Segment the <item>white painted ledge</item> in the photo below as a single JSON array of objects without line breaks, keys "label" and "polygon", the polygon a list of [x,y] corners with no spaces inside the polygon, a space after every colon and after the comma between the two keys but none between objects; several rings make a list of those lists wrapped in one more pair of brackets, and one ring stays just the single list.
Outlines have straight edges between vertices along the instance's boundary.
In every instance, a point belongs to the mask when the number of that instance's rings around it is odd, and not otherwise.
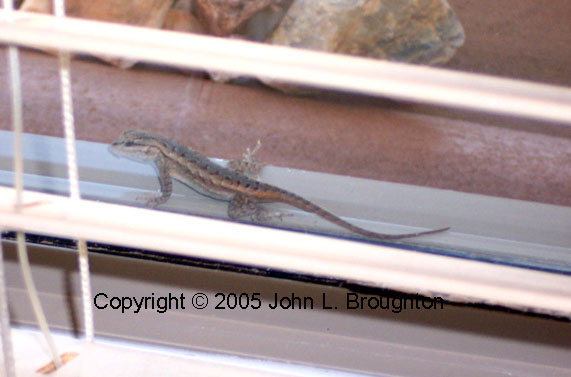
[{"label": "white painted ledge", "polygon": [[382,246],[358,243],[325,237],[251,226],[223,221],[83,200],[75,201],[59,196],[26,191],[23,200],[29,205],[18,211],[14,209],[15,191],[9,188],[0,188],[0,223],[5,228],[63,237],[88,239],[93,241],[159,251],[312,275],[329,277],[431,296],[436,294],[468,302],[483,302],[538,312],[571,317],[571,277],[562,275],[408,251]]},{"label": "white painted ledge", "polygon": [[[366,376],[363,374],[349,373],[328,369],[305,366],[288,363],[267,361],[235,356],[218,355],[211,353],[187,351],[165,347],[144,345],[103,339],[99,339],[95,345],[61,334],[53,334],[61,353],[77,353],[76,357],[67,363],[60,369],[49,375],[54,377],[125,376],[149,376],[178,377],[188,375],[206,377],[210,376],[295,377],[310,376],[337,377]],[[32,330],[17,329],[12,331],[14,341],[17,377],[42,376],[36,370],[51,362],[46,354],[41,334]]]}]

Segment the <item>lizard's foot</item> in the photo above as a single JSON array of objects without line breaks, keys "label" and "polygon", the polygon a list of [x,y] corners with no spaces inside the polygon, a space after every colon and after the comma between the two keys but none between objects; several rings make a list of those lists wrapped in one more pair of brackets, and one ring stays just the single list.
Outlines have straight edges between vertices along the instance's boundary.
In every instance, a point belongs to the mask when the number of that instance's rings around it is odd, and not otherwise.
[{"label": "lizard's foot", "polygon": [[142,202],[147,206],[153,208],[154,208],[163,203],[165,202],[160,194],[145,193],[140,195],[139,194],[136,198],[137,203],[138,202]]},{"label": "lizard's foot", "polygon": [[255,222],[262,223],[267,223],[272,222],[278,218],[281,223],[285,217],[290,217],[294,215],[290,213],[286,213],[279,211],[270,212],[268,209],[262,207],[258,207],[256,211],[252,217]]}]

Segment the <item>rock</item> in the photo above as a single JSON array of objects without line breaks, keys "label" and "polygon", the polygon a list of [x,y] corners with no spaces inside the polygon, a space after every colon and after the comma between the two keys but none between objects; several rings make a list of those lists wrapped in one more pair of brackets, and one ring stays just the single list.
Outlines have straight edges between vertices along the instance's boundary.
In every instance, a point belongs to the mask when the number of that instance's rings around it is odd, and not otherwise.
[{"label": "rock", "polygon": [[195,16],[185,10],[182,10],[173,8],[169,10],[165,18],[162,28],[166,30],[170,30],[174,31],[195,33],[204,35],[205,31],[202,25]]},{"label": "rock", "polygon": [[174,4],[173,5],[173,9],[186,11],[187,13],[191,13],[193,8],[192,6],[193,0],[175,0]]},{"label": "rock", "polygon": [[[268,39],[269,43],[329,52],[385,59],[393,61],[427,64],[442,64],[447,62],[464,42],[464,31],[454,12],[445,0],[316,0],[312,1],[294,1],[280,24]],[[281,88],[288,92],[297,91],[295,86],[288,85]],[[269,81],[270,85],[280,88],[281,85]]]},{"label": "rock", "polygon": [[[168,11],[173,4],[173,0],[132,0],[128,1],[106,0],[95,1],[75,0],[66,0],[66,15],[73,17],[84,18],[142,26],[160,28]],[[25,0],[20,10],[27,11],[47,13],[53,12],[52,4],[52,0]]]},{"label": "rock", "polygon": [[462,45],[464,40],[464,31],[455,14],[445,0],[316,0],[312,1],[295,1],[279,26],[268,40],[270,43],[353,55],[373,57],[406,62],[429,64],[439,64],[447,62],[453,55],[456,49]]},{"label": "rock", "polygon": [[250,18],[259,12],[270,7],[277,9],[281,8],[281,0],[219,0],[215,1],[209,0],[195,0],[194,6],[194,10],[198,18],[202,23],[209,34],[220,36],[228,36],[236,33],[236,30]]},{"label": "rock", "polygon": [[34,12],[41,13],[52,13],[52,0],[25,0],[22,4],[19,10],[24,11]]},{"label": "rock", "polygon": [[[82,0],[66,0],[66,15],[73,17],[83,18],[141,26],[155,28],[161,28],[165,20],[167,13],[173,4],[173,0],[127,0],[123,1],[111,0],[90,1]],[[44,13],[53,13],[51,0],[25,0],[20,10]],[[135,61],[120,59],[104,56],[97,56],[101,59],[119,67],[124,68],[130,67],[136,63]]]},{"label": "rock", "polygon": [[[172,8],[168,12],[163,25],[163,29],[180,32],[186,32],[198,34],[204,34],[205,31],[202,25],[194,15],[190,13],[185,9],[177,8]],[[201,70],[199,74],[198,71],[183,67],[175,66],[174,69],[183,74],[195,76],[195,77],[205,75]]]},{"label": "rock", "polygon": [[[461,25],[446,0],[215,0],[103,0],[99,1],[77,0],[67,0],[66,11],[69,16],[186,32],[203,33],[268,42],[273,44],[405,62],[427,64],[441,64],[447,62],[464,41],[464,33]],[[25,0],[20,10],[50,13],[52,9],[51,0]],[[309,89],[263,80],[267,84],[287,92],[300,93],[313,92]],[[103,60],[120,67],[127,68],[134,65],[135,61],[99,56]],[[208,72],[217,81],[235,80],[236,76],[218,72]]]},{"label": "rock", "polygon": [[[263,41],[279,23],[285,12],[293,0],[219,0],[215,1],[205,0],[196,0],[194,4],[194,10],[197,16],[204,26],[209,34],[236,39],[243,39]],[[229,82],[242,82],[249,81],[249,79],[236,74],[219,71],[206,71],[213,81],[222,83]]]},{"label": "rock", "polygon": [[249,40],[262,42],[266,40],[280,23],[294,0],[282,0],[280,4],[281,7],[269,7],[257,13],[247,20],[243,31],[244,36]]}]

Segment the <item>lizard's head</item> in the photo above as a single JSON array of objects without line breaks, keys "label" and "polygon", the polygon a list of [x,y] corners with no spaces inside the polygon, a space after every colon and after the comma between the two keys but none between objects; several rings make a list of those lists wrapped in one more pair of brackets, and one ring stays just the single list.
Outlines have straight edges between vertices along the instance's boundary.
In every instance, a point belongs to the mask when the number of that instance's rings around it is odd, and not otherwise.
[{"label": "lizard's head", "polygon": [[155,158],[160,152],[161,142],[162,138],[158,136],[142,131],[129,130],[124,132],[115,140],[110,144],[110,151],[117,156],[126,157],[138,160],[150,160]]}]

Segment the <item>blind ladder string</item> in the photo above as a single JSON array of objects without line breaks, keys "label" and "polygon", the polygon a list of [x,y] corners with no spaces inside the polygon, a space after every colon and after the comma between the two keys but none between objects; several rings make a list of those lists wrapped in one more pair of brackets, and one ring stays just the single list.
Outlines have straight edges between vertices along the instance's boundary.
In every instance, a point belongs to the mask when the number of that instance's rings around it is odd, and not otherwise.
[{"label": "blind ladder string", "polygon": [[[21,211],[23,203],[23,164],[22,141],[23,126],[22,113],[22,98],[21,89],[20,66],[18,51],[15,46],[8,46],[9,72],[12,97],[12,115],[14,135],[14,183],[16,192],[15,205],[15,211]],[[41,305],[31,272],[25,240],[25,234],[21,231],[17,231],[17,250],[22,274],[28,295],[37,321],[46,341],[51,354],[55,366],[59,368],[62,364],[54,341],[49,329],[46,318]],[[10,20],[12,19],[13,4],[12,0],[4,0],[3,4]]]},{"label": "blind ladder string", "polygon": [[[3,372],[6,377],[16,377],[14,355],[12,345],[7,296],[5,279],[4,274],[3,247],[2,249],[1,236],[0,238],[0,336],[2,344],[2,364],[4,365]],[[1,228],[0,230],[0,237],[1,235]]]},{"label": "blind ladder string", "polygon": [[[59,50],[59,67],[61,91],[63,122],[65,137],[67,162],[70,194],[71,199],[79,201],[81,199],[80,195],[74,125],[73,103],[71,85],[70,60],[70,52]],[[77,243],[80,275],[80,280],[82,295],[83,313],[85,337],[88,342],[93,342],[94,336],[94,328],[93,313],[91,305],[91,288],[87,245],[85,239],[78,239]],[[54,12],[56,17],[65,17],[65,0],[54,0]]]}]

